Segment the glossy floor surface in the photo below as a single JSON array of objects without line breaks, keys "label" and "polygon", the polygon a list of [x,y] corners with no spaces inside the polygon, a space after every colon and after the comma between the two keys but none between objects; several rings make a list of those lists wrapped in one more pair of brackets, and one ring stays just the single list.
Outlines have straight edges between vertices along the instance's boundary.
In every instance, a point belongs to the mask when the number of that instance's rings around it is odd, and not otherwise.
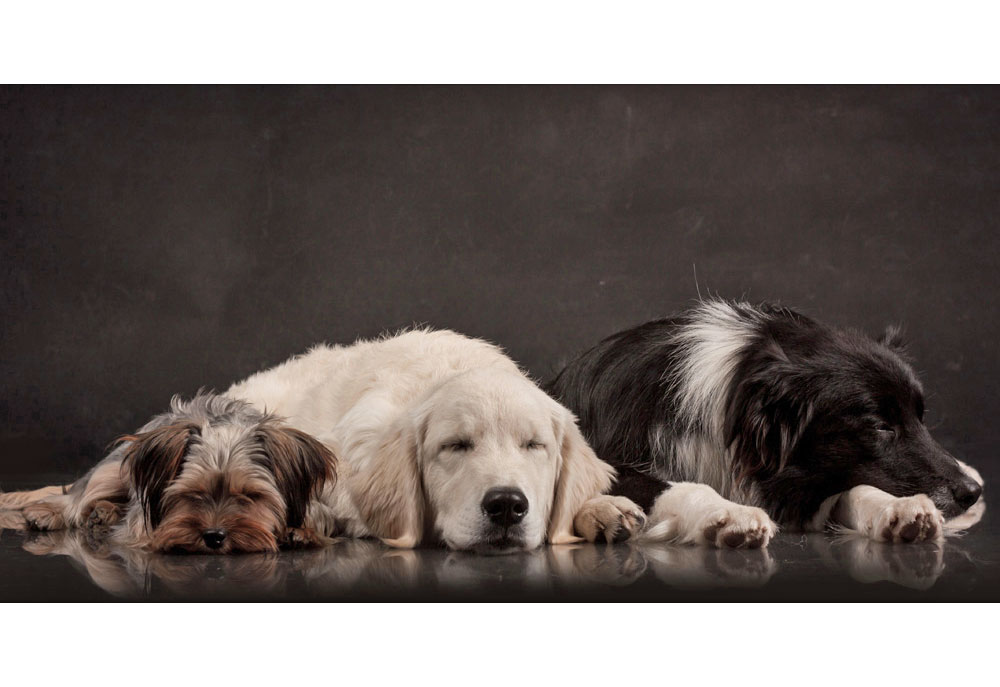
[{"label": "glossy floor surface", "polygon": [[[346,540],[320,550],[229,556],[151,555],[110,548],[106,542],[82,532],[27,532],[5,528],[0,536],[0,601],[198,600],[203,601],[308,600],[349,601],[396,600],[444,601],[453,600],[701,601],[724,600],[1000,601],[1000,541],[988,509],[984,518],[963,537],[950,538],[941,544],[892,545],[832,535],[781,533],[767,550],[733,550],[632,544],[549,547],[529,553],[490,557],[433,549],[406,551],[389,549],[372,540]],[[16,525],[17,518],[7,513],[7,526]]]}]

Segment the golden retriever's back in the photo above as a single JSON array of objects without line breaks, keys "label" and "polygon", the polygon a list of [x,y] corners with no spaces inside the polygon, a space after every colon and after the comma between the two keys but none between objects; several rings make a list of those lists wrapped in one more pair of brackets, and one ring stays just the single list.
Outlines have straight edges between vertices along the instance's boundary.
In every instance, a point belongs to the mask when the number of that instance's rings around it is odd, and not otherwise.
[{"label": "golden retriever's back", "polygon": [[329,431],[331,418],[340,419],[355,406],[362,397],[376,389],[390,402],[402,406],[459,373],[487,366],[520,374],[520,369],[500,348],[483,340],[467,337],[449,330],[419,329],[371,340],[362,340],[350,345],[317,345],[304,354],[296,356],[279,365],[251,376],[231,387],[226,394],[279,413],[295,422],[295,426],[319,434]]}]

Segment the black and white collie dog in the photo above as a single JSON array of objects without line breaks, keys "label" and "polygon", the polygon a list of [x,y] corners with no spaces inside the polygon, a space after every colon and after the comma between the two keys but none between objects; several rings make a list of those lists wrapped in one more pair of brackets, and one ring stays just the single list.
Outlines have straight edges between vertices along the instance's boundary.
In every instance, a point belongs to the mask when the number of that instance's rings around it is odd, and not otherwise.
[{"label": "black and white collie dog", "polygon": [[978,473],[946,452],[931,436],[923,422],[923,389],[905,355],[897,329],[890,328],[878,341],[858,332],[833,329],[785,307],[710,300],[668,319],[653,321],[611,336],[570,363],[547,389],[578,415],[585,436],[598,455],[619,469],[616,492],[639,503],[650,514],[649,538],[738,547],[766,546],[776,529],[773,521],[794,529],[818,530],[832,525],[857,531],[879,541],[906,542],[935,539],[946,532],[945,520],[964,514],[959,529],[982,517],[982,480]]}]

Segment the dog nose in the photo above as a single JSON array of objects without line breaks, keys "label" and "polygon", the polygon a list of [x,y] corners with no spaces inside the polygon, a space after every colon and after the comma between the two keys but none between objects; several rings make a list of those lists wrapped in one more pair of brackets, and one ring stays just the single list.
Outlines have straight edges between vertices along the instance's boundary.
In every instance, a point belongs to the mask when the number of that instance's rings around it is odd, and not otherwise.
[{"label": "dog nose", "polygon": [[217,549],[221,548],[226,538],[226,531],[222,529],[210,529],[204,531],[202,537],[206,546],[211,549]]},{"label": "dog nose", "polygon": [[486,493],[482,502],[482,507],[492,523],[506,527],[519,523],[527,515],[529,503],[526,497],[520,489],[508,487],[492,488]]},{"label": "dog nose", "polygon": [[977,502],[982,493],[982,487],[974,480],[967,478],[951,488],[952,494],[955,501],[961,507],[966,510]]}]

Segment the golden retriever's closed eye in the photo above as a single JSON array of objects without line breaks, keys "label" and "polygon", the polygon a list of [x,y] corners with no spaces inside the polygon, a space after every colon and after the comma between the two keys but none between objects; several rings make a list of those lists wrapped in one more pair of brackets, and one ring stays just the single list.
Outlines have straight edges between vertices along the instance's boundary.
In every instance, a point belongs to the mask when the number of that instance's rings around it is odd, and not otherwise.
[{"label": "golden retriever's closed eye", "polygon": [[570,412],[543,392],[496,346],[447,331],[411,331],[394,337],[342,347],[320,347],[232,387],[227,393],[283,414],[293,426],[318,436],[339,455],[342,479],[311,507],[310,516],[328,535],[375,536],[395,547],[410,547],[438,541],[451,548],[486,552],[531,549],[547,541],[558,543],[574,541],[574,517],[583,505],[609,488],[614,472],[591,451]]}]

